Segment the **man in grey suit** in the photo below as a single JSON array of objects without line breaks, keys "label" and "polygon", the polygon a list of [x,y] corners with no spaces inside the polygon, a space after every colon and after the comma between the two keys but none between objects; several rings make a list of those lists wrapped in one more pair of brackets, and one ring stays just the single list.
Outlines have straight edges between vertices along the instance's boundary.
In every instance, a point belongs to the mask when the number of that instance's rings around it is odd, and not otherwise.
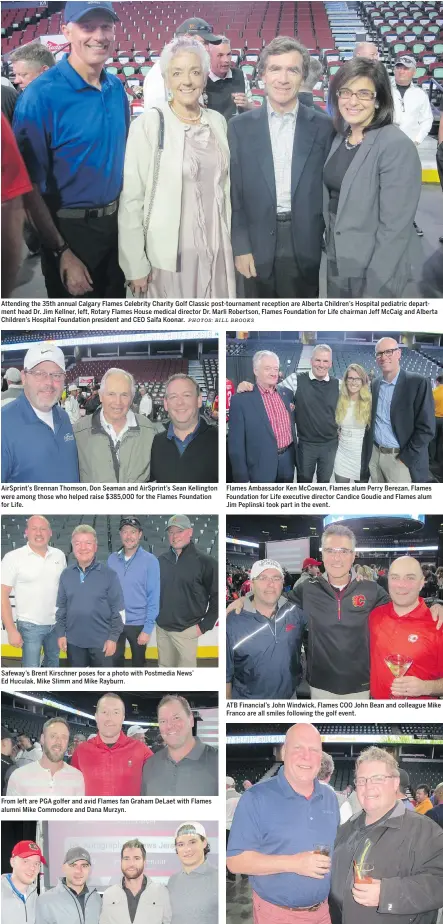
[{"label": "man in grey suit", "polygon": [[322,172],[331,144],[334,131],[329,116],[299,102],[298,93],[309,72],[310,56],[306,48],[293,38],[278,36],[262,49],[257,72],[266,87],[267,100],[263,106],[235,117],[228,124],[228,137],[231,155],[232,240],[236,268],[249,282],[245,287],[248,297],[271,298],[318,297],[321,249],[324,226],[322,214]]}]

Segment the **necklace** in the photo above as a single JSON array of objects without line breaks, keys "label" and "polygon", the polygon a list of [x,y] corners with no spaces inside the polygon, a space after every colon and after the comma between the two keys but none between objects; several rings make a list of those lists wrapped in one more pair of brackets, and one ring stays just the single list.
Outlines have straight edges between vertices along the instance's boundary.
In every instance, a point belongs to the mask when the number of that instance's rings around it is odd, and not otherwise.
[{"label": "necklace", "polygon": [[363,138],[358,142],[355,144],[351,144],[349,140],[350,135],[346,135],[344,143],[346,150],[351,151],[355,149],[360,145],[362,144]]},{"label": "necklace", "polygon": [[173,108],[172,104],[170,103],[169,102],[169,106],[174,115],[181,121],[190,124],[199,122],[201,118],[201,109],[199,112],[198,116],[195,118],[188,118],[178,115]]}]

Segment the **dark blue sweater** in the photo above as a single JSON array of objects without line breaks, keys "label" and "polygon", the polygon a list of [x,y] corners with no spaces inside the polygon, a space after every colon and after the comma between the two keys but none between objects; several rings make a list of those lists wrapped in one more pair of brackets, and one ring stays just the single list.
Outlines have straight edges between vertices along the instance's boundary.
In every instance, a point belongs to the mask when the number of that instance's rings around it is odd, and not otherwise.
[{"label": "dark blue sweater", "polygon": [[61,573],[56,606],[56,621],[59,638],[66,636],[68,643],[83,648],[101,648],[107,640],[117,641],[123,629],[124,600],[120,583],[114,571],[101,563],[95,561],[83,572],[77,564],[68,567]]},{"label": "dark blue sweater", "polygon": [[5,406],[1,411],[2,440],[1,455],[1,477],[3,483],[79,483],[79,474],[76,444],[71,424],[67,413],[57,405],[52,408],[54,429],[38,418],[28,400],[23,394]]}]

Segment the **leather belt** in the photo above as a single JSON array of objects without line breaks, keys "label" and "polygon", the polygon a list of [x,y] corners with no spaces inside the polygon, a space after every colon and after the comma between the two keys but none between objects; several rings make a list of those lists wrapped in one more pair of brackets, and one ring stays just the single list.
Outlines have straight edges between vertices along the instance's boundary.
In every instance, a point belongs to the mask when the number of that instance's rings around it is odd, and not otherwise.
[{"label": "leather belt", "polygon": [[284,454],[292,445],[293,447],[293,443],[289,444],[285,447],[277,450],[277,454],[280,455]]},{"label": "leather belt", "polygon": [[291,221],[292,217],[292,213],[289,211],[285,212],[283,212],[277,213],[277,221],[280,222],[284,222]]},{"label": "leather belt", "polygon": [[312,906],[296,907],[291,907],[279,905],[274,906],[284,910],[294,912],[303,911],[312,912],[316,910],[322,906],[325,902],[320,902]]},{"label": "leather belt", "polygon": [[61,218],[90,218],[95,219],[114,214],[117,210],[118,206],[118,200],[116,200],[106,206],[94,208],[63,208],[57,211],[57,216]]},{"label": "leather belt", "polygon": [[383,454],[392,454],[399,453],[400,449],[398,448],[391,448],[383,447],[378,444],[374,441],[374,444],[379,451]]}]

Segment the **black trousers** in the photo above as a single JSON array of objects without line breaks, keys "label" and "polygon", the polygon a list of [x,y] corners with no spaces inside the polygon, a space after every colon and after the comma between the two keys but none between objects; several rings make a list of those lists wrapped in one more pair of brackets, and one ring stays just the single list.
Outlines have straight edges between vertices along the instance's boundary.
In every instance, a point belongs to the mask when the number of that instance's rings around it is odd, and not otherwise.
[{"label": "black trousers", "polygon": [[68,667],[82,668],[89,667],[112,667],[114,659],[106,656],[101,648],[82,648],[68,643],[67,650],[67,659]]},{"label": "black trousers", "polygon": [[282,221],[277,219],[276,245],[273,269],[269,279],[261,279],[258,275],[256,279],[245,280],[245,292],[248,298],[266,299],[279,298],[287,299],[300,298],[314,298],[319,296],[319,283],[318,278],[313,282],[303,276],[296,258],[293,245],[291,219]]},{"label": "black trousers", "polygon": [[312,483],[316,470],[317,472],[317,483],[329,483],[331,478],[338,444],[337,439],[320,443],[310,442],[299,440],[298,447],[298,462],[297,481],[303,483]]},{"label": "black trousers", "polygon": [[[113,215],[87,219],[62,218],[52,215],[61,234],[73,252],[86,266],[93,281],[93,291],[84,294],[89,298],[125,298],[126,294],[125,278],[118,262],[118,239],[117,210]],[[64,286],[60,277],[59,264],[50,251],[43,249],[41,261],[48,297],[68,299],[73,297]]]},{"label": "black trousers", "polygon": [[295,449],[294,444],[291,444],[285,452],[278,455],[278,466],[276,479],[276,483],[294,483],[295,465]]},{"label": "black trousers", "polygon": [[124,657],[126,642],[127,639],[131,648],[132,667],[145,667],[145,662],[146,646],[137,644],[137,639],[139,635],[143,630],[143,626],[125,625],[124,629],[119,638],[117,644],[116,652],[113,658],[115,667],[125,667],[125,657]]},{"label": "black trousers", "polygon": [[429,446],[429,454],[430,462],[442,465],[443,461],[443,418],[439,418],[435,417],[435,435]]}]

